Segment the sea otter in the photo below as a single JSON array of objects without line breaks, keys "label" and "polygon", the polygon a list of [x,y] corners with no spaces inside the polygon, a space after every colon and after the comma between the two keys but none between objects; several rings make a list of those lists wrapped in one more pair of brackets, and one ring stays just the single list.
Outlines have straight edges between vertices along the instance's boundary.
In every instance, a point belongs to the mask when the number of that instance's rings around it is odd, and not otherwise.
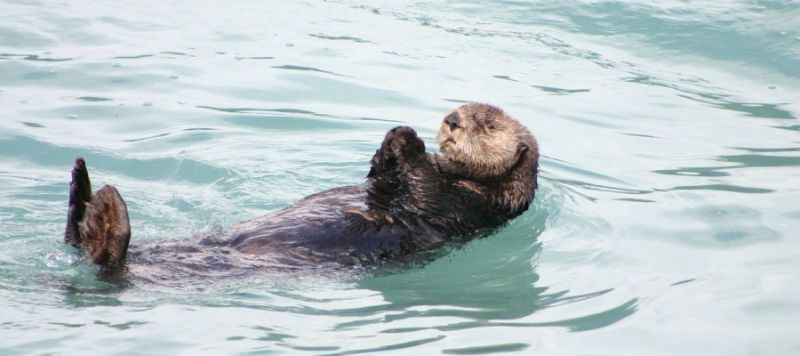
[{"label": "sea otter", "polygon": [[[153,242],[139,250],[160,250],[169,247],[170,255],[210,253],[214,250],[250,256],[265,257],[283,264],[310,264],[367,265],[435,248],[448,242],[465,240],[493,230],[525,211],[533,200],[537,186],[539,152],[536,140],[527,128],[498,108],[487,104],[469,103],[454,109],[444,117],[437,138],[441,155],[426,153],[424,143],[410,127],[402,126],[391,129],[374,155],[365,182],[359,185],[336,188],[311,195],[282,210],[232,226],[224,235],[219,231],[192,242]],[[91,260],[107,269],[118,269],[126,264],[131,231],[125,202],[113,186],[107,185],[92,194],[85,161],[78,157],[72,172],[65,242],[84,249]],[[135,263],[137,249],[132,246],[133,256],[128,263]]]}]

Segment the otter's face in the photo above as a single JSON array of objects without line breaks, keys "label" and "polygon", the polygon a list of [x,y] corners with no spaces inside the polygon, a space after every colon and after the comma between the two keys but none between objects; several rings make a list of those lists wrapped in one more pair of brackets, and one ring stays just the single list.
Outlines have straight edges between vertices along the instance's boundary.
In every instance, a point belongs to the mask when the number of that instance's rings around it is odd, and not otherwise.
[{"label": "otter's face", "polygon": [[503,174],[514,165],[519,158],[519,154],[527,136],[531,136],[527,130],[515,120],[507,115],[499,108],[485,104],[470,103],[457,108],[445,116],[437,136],[441,151],[444,157],[453,162],[464,166],[469,175],[479,177],[488,177]]}]

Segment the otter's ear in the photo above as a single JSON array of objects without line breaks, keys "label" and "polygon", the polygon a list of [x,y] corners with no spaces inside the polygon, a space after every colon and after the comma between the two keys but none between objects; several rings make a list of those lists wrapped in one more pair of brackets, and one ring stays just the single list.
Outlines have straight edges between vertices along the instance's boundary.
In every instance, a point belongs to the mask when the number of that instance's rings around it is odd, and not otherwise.
[{"label": "otter's ear", "polygon": [[518,147],[517,154],[520,155],[524,154],[524,153],[530,149],[530,147],[525,143],[521,143]]}]

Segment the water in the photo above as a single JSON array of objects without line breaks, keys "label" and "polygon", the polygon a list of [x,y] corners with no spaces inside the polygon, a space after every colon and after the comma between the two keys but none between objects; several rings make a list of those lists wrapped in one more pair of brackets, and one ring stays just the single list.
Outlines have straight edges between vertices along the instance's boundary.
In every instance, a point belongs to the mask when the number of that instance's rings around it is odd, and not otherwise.
[{"label": "water", "polygon": [[[528,354],[618,354],[791,355],[800,353],[800,258],[800,184],[800,4],[796,1],[666,1],[652,2],[576,1],[408,2],[370,5],[342,2],[47,2],[5,0],[0,5],[0,347],[2,354],[38,354],[62,351],[89,353],[311,353],[478,354],[501,352]],[[70,167],[75,155],[86,157],[95,186],[114,183],[128,202],[136,242],[185,238],[216,225],[223,227],[285,206],[310,193],[362,181],[371,155],[388,129],[401,123],[415,127],[433,150],[435,130],[443,113],[467,100],[499,104],[533,130],[543,153],[540,189],[532,209],[493,236],[468,243],[427,264],[391,270],[254,274],[114,285],[96,279],[96,269],[71,248],[61,245]]]}]

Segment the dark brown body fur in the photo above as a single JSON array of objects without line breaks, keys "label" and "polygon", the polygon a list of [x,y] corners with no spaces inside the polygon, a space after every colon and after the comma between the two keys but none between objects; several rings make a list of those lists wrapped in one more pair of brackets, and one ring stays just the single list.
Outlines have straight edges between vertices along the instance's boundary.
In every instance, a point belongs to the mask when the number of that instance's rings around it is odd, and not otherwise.
[{"label": "dark brown body fur", "polygon": [[[363,265],[431,249],[450,241],[466,239],[497,228],[527,209],[537,188],[538,148],[533,136],[520,124],[495,107],[482,104],[470,104],[458,108],[446,118],[439,136],[443,155],[426,154],[424,143],[410,127],[398,127],[391,130],[373,157],[367,179],[362,185],[337,188],[311,195],[284,209],[231,227],[224,238],[218,238],[182,250],[202,253],[204,249],[219,248],[244,254],[268,257],[282,264],[303,263],[349,265]],[[130,231],[126,214],[122,218],[124,203],[112,187],[106,186],[93,197],[87,195],[89,185],[84,162],[79,159],[74,170],[66,242],[85,247],[96,264],[120,267],[124,262]],[[449,147],[443,141],[458,141],[459,128],[483,147]],[[467,152],[479,152],[473,157],[461,157]]]}]

